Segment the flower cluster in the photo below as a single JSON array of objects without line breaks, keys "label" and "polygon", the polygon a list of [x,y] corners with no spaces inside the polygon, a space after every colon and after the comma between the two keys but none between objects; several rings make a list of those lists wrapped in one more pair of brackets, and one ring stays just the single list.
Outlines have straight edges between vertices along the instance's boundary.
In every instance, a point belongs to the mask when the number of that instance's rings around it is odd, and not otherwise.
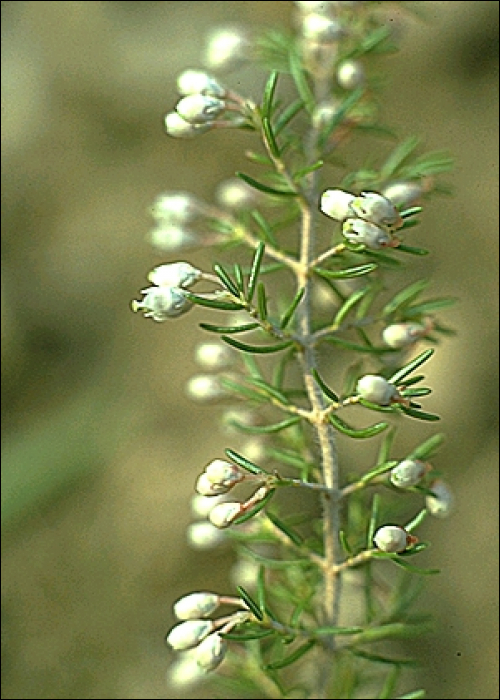
[{"label": "flower cluster", "polygon": [[[180,622],[174,626],[166,636],[166,641],[173,650],[182,652],[191,651],[190,658],[195,661],[199,669],[204,672],[215,670],[223,661],[227,651],[227,642],[223,636],[238,625],[250,619],[251,615],[248,611],[242,599],[229,596],[223,596],[210,592],[201,591],[189,594],[178,600],[173,606],[174,614]],[[230,614],[214,619],[206,619],[223,604],[236,606],[240,609]]]},{"label": "flower cluster", "polygon": [[162,322],[180,316],[191,309],[192,303],[185,294],[185,290],[193,285],[199,280],[203,278],[203,273],[188,262],[177,262],[160,265],[156,267],[148,274],[147,279],[154,285],[140,291],[144,295],[142,300],[133,300],[131,306],[134,312],[142,311],[145,317],[149,317],[158,322]]},{"label": "flower cluster", "polygon": [[370,249],[376,250],[387,247],[396,247],[401,243],[393,234],[403,223],[401,215],[393,202],[383,195],[377,192],[362,192],[359,196],[339,189],[327,189],[322,194],[320,200],[320,208],[323,213],[333,219],[342,222],[342,232],[347,241],[354,244],[360,244]]},{"label": "flower cluster", "polygon": [[177,79],[177,88],[180,98],[176,103],[175,110],[167,113],[164,118],[165,131],[169,135],[176,138],[191,138],[204,133],[214,128],[227,127],[241,127],[246,123],[254,105],[223,85],[212,75],[202,70],[194,69],[187,69],[180,74]]}]

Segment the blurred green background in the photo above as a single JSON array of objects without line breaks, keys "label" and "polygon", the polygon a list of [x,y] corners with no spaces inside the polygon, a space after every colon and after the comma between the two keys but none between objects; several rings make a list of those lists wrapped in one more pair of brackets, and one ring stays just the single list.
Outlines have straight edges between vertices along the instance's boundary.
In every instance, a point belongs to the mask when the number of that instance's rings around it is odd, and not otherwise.
[{"label": "blurred green background", "polygon": [[[195,477],[227,444],[227,436],[214,429],[215,410],[190,404],[183,389],[196,368],[193,354],[201,312],[161,326],[131,314],[128,303],[145,283],[145,273],[162,259],[143,240],[151,222],[146,210],[157,194],[168,189],[186,189],[210,200],[217,183],[242,167],[240,134],[212,133],[189,143],[163,136],[161,117],[175,105],[175,77],[185,67],[199,67],[202,38],[214,23],[238,22],[255,27],[289,22],[290,2],[2,2],[2,698],[163,698],[200,696],[169,689],[165,676],[171,657],[162,640],[172,623],[171,604],[175,598],[195,588],[227,588],[226,555],[194,552],[185,545],[185,528],[191,521],[189,503]],[[437,630],[413,648],[424,667],[418,681],[432,698],[498,698],[498,2],[422,2],[430,22],[411,20],[401,23],[401,53],[387,60],[386,119],[403,135],[420,134],[427,150],[446,149],[455,157],[454,197],[432,200],[418,230],[418,243],[433,251],[420,269],[435,276],[433,292],[461,298],[445,319],[459,334],[439,348],[427,371],[435,391],[430,409],[443,415],[442,428],[448,437],[438,465],[456,492],[457,508],[451,519],[425,524],[433,546],[427,559],[444,572],[428,581],[423,603],[435,613]],[[195,252],[190,261],[209,264],[204,252]]]}]

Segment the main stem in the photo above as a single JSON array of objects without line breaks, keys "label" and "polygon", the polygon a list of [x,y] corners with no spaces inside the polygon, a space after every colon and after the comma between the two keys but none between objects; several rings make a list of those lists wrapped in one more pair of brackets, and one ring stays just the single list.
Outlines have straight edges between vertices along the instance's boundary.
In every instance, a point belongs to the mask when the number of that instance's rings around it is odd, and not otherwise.
[{"label": "main stem", "polygon": [[[318,441],[323,485],[327,488],[322,495],[323,521],[324,564],[323,568],[322,624],[326,626],[337,626],[339,617],[341,580],[336,566],[340,560],[339,471],[338,457],[336,445],[336,435],[333,427],[322,413],[325,407],[324,396],[313,375],[313,371],[316,367],[316,360],[312,327],[312,281],[310,273],[311,264],[315,257],[315,234],[319,188],[318,172],[312,172],[310,177],[307,195],[302,202],[300,253],[300,270],[297,281],[300,288],[305,290],[303,299],[299,307],[299,332],[302,345],[301,362],[304,382],[313,415],[318,417],[313,423]],[[327,638],[318,672],[316,687],[310,698],[327,698],[332,669],[332,658],[335,648],[335,637]],[[312,164],[317,157],[317,133],[313,128],[310,135],[309,160]],[[318,86],[318,92],[324,91],[327,86]]]}]

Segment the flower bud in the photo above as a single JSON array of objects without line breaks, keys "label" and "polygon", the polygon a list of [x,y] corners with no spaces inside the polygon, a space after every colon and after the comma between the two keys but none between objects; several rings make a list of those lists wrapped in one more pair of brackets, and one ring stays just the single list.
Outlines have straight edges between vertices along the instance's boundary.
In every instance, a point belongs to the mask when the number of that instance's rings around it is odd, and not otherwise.
[{"label": "flower bud", "polygon": [[220,597],[214,593],[201,591],[192,593],[181,598],[174,603],[173,610],[176,617],[180,620],[194,620],[207,617],[211,614],[219,607],[220,601]]},{"label": "flower bud", "polygon": [[195,196],[188,192],[179,192],[162,193],[156,197],[150,209],[151,216],[158,222],[182,224],[193,220],[200,212],[203,205]]},{"label": "flower bud", "polygon": [[370,249],[377,250],[386,247],[391,247],[393,244],[393,240],[390,234],[384,229],[370,222],[357,218],[349,218],[344,221],[342,232],[345,237],[349,241],[356,244],[362,244]]},{"label": "flower bud", "polygon": [[[222,502],[226,499],[223,494],[214,496],[214,495],[206,496],[202,494],[195,493],[191,498],[191,511],[194,517],[199,518],[206,518],[211,510],[217,502]],[[211,529],[214,529],[210,524]]]},{"label": "flower bud", "polygon": [[363,192],[354,199],[350,206],[351,210],[355,216],[378,226],[394,226],[400,223],[400,215],[393,203],[381,194],[374,192]]},{"label": "flower bud", "polygon": [[414,343],[425,334],[426,328],[420,324],[409,322],[401,323],[392,324],[384,329],[382,333],[382,337],[385,344],[392,348],[397,349],[405,347]]},{"label": "flower bud", "polygon": [[154,248],[162,252],[172,253],[185,249],[196,247],[200,245],[200,241],[196,235],[182,227],[177,225],[162,223],[154,228],[148,233],[147,238]]},{"label": "flower bud", "polygon": [[217,98],[200,94],[186,96],[179,101],[176,106],[176,110],[180,117],[190,124],[197,125],[204,124],[212,121],[220,115],[226,107],[225,102]]},{"label": "flower bud", "polygon": [[221,206],[231,210],[237,211],[255,206],[256,202],[258,198],[257,191],[245,182],[237,178],[230,178],[220,183],[215,193],[215,197],[217,201]]},{"label": "flower bud", "polygon": [[230,486],[225,485],[220,483],[215,483],[209,479],[208,475],[204,471],[198,478],[196,482],[195,489],[198,494],[208,497],[224,494],[230,490]]},{"label": "flower bud", "polygon": [[365,79],[365,74],[363,66],[359,61],[351,60],[345,60],[340,63],[337,69],[337,81],[340,86],[345,89],[352,90],[362,85]]},{"label": "flower bud", "polygon": [[395,386],[391,384],[384,378],[378,375],[365,375],[357,381],[356,391],[360,397],[372,403],[384,406],[389,405],[392,399],[399,396],[398,392]]},{"label": "flower bud", "polygon": [[148,275],[148,281],[160,287],[177,287],[186,288],[192,285],[201,278],[202,272],[187,262],[174,262],[155,267]]},{"label": "flower bud", "polygon": [[248,34],[244,29],[237,26],[229,26],[225,27],[216,27],[210,31],[207,37],[204,51],[203,62],[210,70],[217,71],[227,72],[239,67],[249,58],[248,53],[250,45]]},{"label": "flower bud", "polygon": [[384,552],[391,553],[396,553],[404,551],[413,540],[405,530],[399,526],[387,525],[378,529],[375,534],[373,542],[377,549]]},{"label": "flower bud", "polygon": [[172,688],[179,689],[186,689],[197,684],[205,678],[205,674],[196,661],[193,655],[194,650],[187,650],[182,652],[178,652],[177,658],[170,665],[168,671],[168,683]]},{"label": "flower bud", "polygon": [[227,650],[227,642],[217,633],[213,633],[205,638],[198,646],[194,652],[194,656],[198,664],[204,671],[208,672],[213,670],[218,667],[225,657]]},{"label": "flower bud", "polygon": [[131,307],[134,312],[143,311],[145,317],[149,317],[158,322],[162,322],[168,319],[177,317],[187,312],[192,308],[192,304],[185,296],[182,289],[175,287],[160,287],[152,287],[142,290],[141,293],[145,295],[142,301],[132,300]]},{"label": "flower bud", "polygon": [[207,370],[218,370],[225,369],[234,364],[235,358],[235,354],[229,346],[219,342],[207,342],[198,345],[195,350],[195,359],[198,365]]},{"label": "flower bud", "polygon": [[222,529],[230,526],[235,519],[242,513],[243,507],[241,503],[237,502],[223,502],[217,505],[210,511],[209,518],[210,522],[218,528]]},{"label": "flower bud", "polygon": [[211,127],[211,123],[202,123],[194,124],[182,118],[178,112],[170,112],[164,116],[164,127],[167,134],[175,138],[193,138],[208,131]]},{"label": "flower bud", "polygon": [[215,77],[206,72],[201,70],[187,69],[180,74],[177,79],[177,89],[180,95],[185,95],[202,94],[220,98],[225,96],[227,91],[217,80]]},{"label": "flower bud", "polygon": [[399,209],[403,209],[416,203],[421,197],[424,192],[424,188],[418,181],[405,181],[395,181],[384,186],[381,191],[384,196],[388,199]]},{"label": "flower bud", "polygon": [[428,495],[425,501],[426,507],[429,513],[435,517],[440,518],[445,518],[450,514],[454,507],[455,501],[454,497],[448,485],[444,481],[439,479],[433,482],[430,487],[434,495],[432,496]]},{"label": "flower bud", "polygon": [[[329,99],[318,104],[314,110],[312,116],[312,123],[314,127],[319,130],[329,125],[338,113],[341,106],[341,102],[334,99]],[[335,215],[331,218],[337,218]]]},{"label": "flower bud", "polygon": [[205,473],[212,484],[217,485],[232,486],[244,479],[245,475],[236,465],[221,459],[215,459],[205,467]]},{"label": "flower bud", "polygon": [[356,196],[340,189],[327,189],[322,194],[320,200],[320,208],[323,213],[335,220],[342,221],[349,217],[351,213],[350,205]]},{"label": "flower bud", "polygon": [[180,623],[174,626],[166,638],[167,643],[175,650],[183,650],[192,648],[197,645],[213,630],[214,626],[213,621],[209,620],[192,619]]},{"label": "flower bud", "polygon": [[190,546],[197,550],[210,550],[219,545],[226,540],[225,533],[207,521],[200,522],[195,522],[190,524],[187,529],[187,540]]},{"label": "flower bud", "polygon": [[344,35],[344,31],[341,26],[337,21],[319,13],[309,13],[304,15],[301,25],[302,36],[307,40],[317,42],[324,44],[330,44],[336,42]]},{"label": "flower bud", "polygon": [[429,468],[427,466],[423,461],[417,460],[407,459],[402,461],[393,468],[390,473],[390,480],[393,485],[399,488],[409,488],[419,483]]},{"label": "flower bud", "polygon": [[205,374],[198,374],[191,377],[186,384],[186,392],[189,397],[195,401],[204,403],[209,402],[216,401],[227,396],[228,392],[221,386],[219,378],[216,376]]}]

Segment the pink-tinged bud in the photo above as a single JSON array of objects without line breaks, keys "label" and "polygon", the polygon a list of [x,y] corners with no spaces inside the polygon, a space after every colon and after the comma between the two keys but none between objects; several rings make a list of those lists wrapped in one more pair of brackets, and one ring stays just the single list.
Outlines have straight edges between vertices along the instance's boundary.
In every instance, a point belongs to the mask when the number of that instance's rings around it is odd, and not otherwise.
[{"label": "pink-tinged bud", "polygon": [[214,506],[209,515],[210,522],[218,528],[222,529],[230,526],[239,515],[241,515],[244,509],[241,503],[237,502],[224,502]]},{"label": "pink-tinged bud", "polygon": [[342,232],[345,238],[350,242],[356,244],[364,244],[368,249],[377,250],[387,247],[394,247],[395,242],[391,235],[383,228],[375,224],[359,218],[348,218],[343,222]]},{"label": "pink-tinged bud", "polygon": [[198,664],[204,671],[208,672],[217,668],[223,660],[227,651],[227,642],[217,633],[213,633],[205,638],[198,646],[195,651],[194,656]]},{"label": "pink-tinged bud", "polygon": [[192,522],[187,528],[187,540],[190,546],[197,550],[209,550],[214,548],[226,541],[226,537],[225,533],[207,521]]},{"label": "pink-tinged bud", "polygon": [[420,199],[425,191],[425,189],[423,185],[416,181],[395,181],[388,184],[382,188],[382,194],[394,204],[399,210],[411,206],[417,203]]},{"label": "pink-tinged bud", "polygon": [[391,553],[398,553],[404,551],[409,545],[414,544],[418,539],[408,533],[402,527],[391,525],[387,525],[378,529],[374,537],[374,543],[377,549],[384,552]]},{"label": "pink-tinged bud", "polygon": [[212,121],[218,117],[226,108],[225,102],[216,98],[199,94],[194,95],[189,95],[179,100],[176,106],[176,112],[187,122],[194,125],[204,124]]},{"label": "pink-tinged bud", "polygon": [[231,463],[220,459],[215,459],[205,467],[205,472],[210,482],[216,485],[232,486],[237,483],[243,480],[245,475],[238,467]]},{"label": "pink-tinged bud", "polygon": [[210,129],[211,125],[210,123],[194,124],[182,118],[180,114],[176,111],[165,114],[164,121],[164,126],[167,134],[175,138],[193,138],[204,133]]},{"label": "pink-tinged bud", "polygon": [[362,85],[365,80],[365,72],[363,66],[359,61],[351,60],[346,60],[341,62],[337,69],[337,75],[336,75],[338,84],[343,88],[348,90],[352,90]]},{"label": "pink-tinged bud", "polygon": [[182,288],[172,287],[152,287],[140,291],[144,296],[142,301],[133,300],[131,304],[132,311],[138,312],[142,310],[144,317],[149,317],[158,322],[162,322],[171,318],[175,318],[185,313],[191,309],[192,304],[184,294]]},{"label": "pink-tinged bud", "polygon": [[419,483],[422,479],[428,470],[428,465],[420,460],[407,459],[402,461],[393,468],[390,473],[390,480],[393,485],[399,488],[409,488]]},{"label": "pink-tinged bud", "polygon": [[320,209],[324,214],[337,221],[343,221],[351,215],[350,205],[355,198],[355,195],[340,189],[327,189],[322,194],[320,200]]},{"label": "pink-tinged bud", "polygon": [[174,603],[173,610],[176,617],[181,620],[194,620],[207,617],[215,611],[219,606],[220,602],[220,598],[217,594],[209,592],[195,592],[181,598]]},{"label": "pink-tinged bud", "polygon": [[439,479],[431,484],[430,488],[434,495],[428,495],[425,502],[428,512],[433,516],[439,518],[444,518],[448,517],[454,508],[455,500],[454,496],[449,487],[443,480]]},{"label": "pink-tinged bud", "polygon": [[208,497],[224,494],[230,490],[230,486],[215,483],[211,481],[207,474],[204,471],[198,478],[196,482],[195,489],[198,494]]},{"label": "pink-tinged bud", "polygon": [[218,81],[215,77],[204,71],[193,69],[186,69],[177,77],[177,88],[180,95],[188,96],[194,94],[200,94],[207,95],[219,98],[225,96],[227,91]]},{"label": "pink-tinged bud", "polygon": [[175,650],[183,650],[192,648],[199,644],[214,628],[214,623],[210,620],[193,620],[182,622],[173,627],[166,638],[167,643]]},{"label": "pink-tinged bud", "polygon": [[359,396],[369,402],[383,406],[389,405],[393,399],[397,398],[399,394],[395,386],[391,384],[384,378],[378,375],[366,375],[358,380],[356,390]]},{"label": "pink-tinged bud", "polygon": [[354,199],[350,206],[354,216],[358,217],[378,226],[387,226],[392,227],[401,224],[401,219],[400,214],[392,202],[384,196],[376,192],[362,192],[359,196]]},{"label": "pink-tinged bud", "polygon": [[187,262],[174,262],[155,267],[148,275],[148,279],[151,283],[161,287],[179,287],[186,288],[191,286],[202,277],[202,272]]},{"label": "pink-tinged bud", "polygon": [[226,369],[233,365],[235,361],[236,355],[233,349],[227,345],[220,342],[204,342],[197,346],[195,352],[195,359],[198,365],[207,370],[217,370]]},{"label": "pink-tinged bud", "polygon": [[382,337],[385,344],[392,348],[397,349],[406,347],[418,341],[427,332],[427,328],[417,323],[407,322],[405,323],[398,323],[387,326],[382,333]]}]

